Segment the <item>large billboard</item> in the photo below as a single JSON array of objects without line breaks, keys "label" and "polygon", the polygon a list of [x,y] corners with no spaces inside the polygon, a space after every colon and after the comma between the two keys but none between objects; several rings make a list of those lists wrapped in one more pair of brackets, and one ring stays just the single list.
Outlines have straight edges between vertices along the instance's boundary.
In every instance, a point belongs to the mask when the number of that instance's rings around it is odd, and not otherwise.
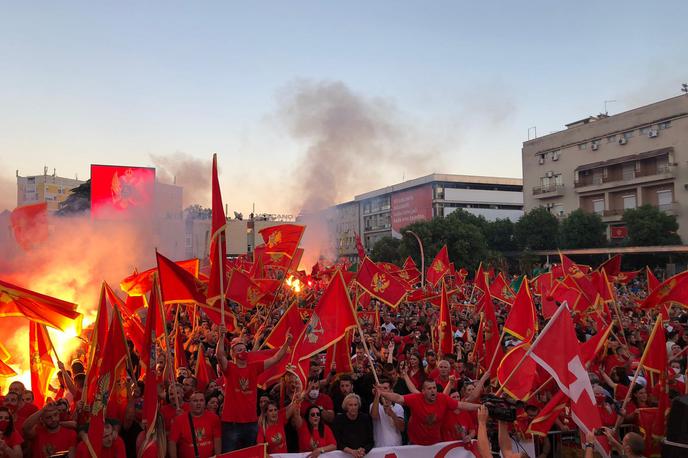
[{"label": "large billboard", "polygon": [[399,233],[402,228],[416,221],[432,219],[432,184],[422,186],[403,191],[393,193],[391,197],[391,223],[393,231]]},{"label": "large billboard", "polygon": [[102,165],[91,165],[91,213],[93,218],[119,218],[128,219],[152,214],[153,209],[155,182],[155,168]]}]

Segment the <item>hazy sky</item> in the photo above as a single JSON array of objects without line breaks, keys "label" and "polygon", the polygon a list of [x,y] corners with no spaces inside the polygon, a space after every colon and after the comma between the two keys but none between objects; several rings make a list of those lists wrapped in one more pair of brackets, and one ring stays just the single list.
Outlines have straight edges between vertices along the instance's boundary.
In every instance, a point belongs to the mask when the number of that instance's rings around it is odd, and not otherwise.
[{"label": "hazy sky", "polygon": [[[563,124],[603,110],[603,100],[617,100],[608,106],[611,114],[680,93],[680,83],[688,80],[688,33],[685,2],[588,1],[568,2],[473,2],[423,1],[144,2],[2,2],[0,18],[0,209],[15,203],[14,174],[40,174],[45,164],[62,176],[88,177],[90,163],[138,165],[168,164],[175,175],[199,165],[204,171],[213,151],[219,154],[224,201],[232,208],[247,213],[254,201],[259,212],[298,211],[303,192],[298,183],[308,182],[297,169],[325,169],[329,164],[303,167],[314,144],[339,151],[346,157],[362,147],[374,153],[383,141],[386,154],[358,156],[345,181],[336,188],[337,201],[379,186],[433,172],[521,177],[520,147],[532,125],[540,135],[563,128]],[[349,116],[364,120],[362,130],[372,136],[351,146],[344,137],[331,142],[332,129],[350,122]],[[193,177],[205,197],[210,184]],[[188,158],[180,171],[173,170],[181,157]],[[404,150],[397,162],[389,148]],[[329,113],[327,122],[317,123],[321,113]],[[325,109],[315,102],[325,97]],[[427,153],[425,161],[413,159]],[[371,112],[375,122],[366,123]]]}]

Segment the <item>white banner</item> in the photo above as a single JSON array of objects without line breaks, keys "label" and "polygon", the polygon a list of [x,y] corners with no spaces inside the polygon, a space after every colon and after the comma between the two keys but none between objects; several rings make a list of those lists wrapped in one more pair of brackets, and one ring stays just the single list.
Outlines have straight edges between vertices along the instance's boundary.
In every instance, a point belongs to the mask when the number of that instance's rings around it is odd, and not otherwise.
[{"label": "white banner", "polygon": [[[428,458],[432,457],[437,458],[477,458],[475,454],[464,447],[464,443],[460,442],[444,442],[429,446],[420,446],[412,445],[397,447],[390,447],[374,448],[365,456],[371,458]],[[345,453],[337,450],[323,454],[322,456],[328,458],[351,458],[351,455]],[[305,458],[309,453],[273,454],[270,457],[277,458]],[[475,443],[468,446],[471,449],[475,447]]]}]

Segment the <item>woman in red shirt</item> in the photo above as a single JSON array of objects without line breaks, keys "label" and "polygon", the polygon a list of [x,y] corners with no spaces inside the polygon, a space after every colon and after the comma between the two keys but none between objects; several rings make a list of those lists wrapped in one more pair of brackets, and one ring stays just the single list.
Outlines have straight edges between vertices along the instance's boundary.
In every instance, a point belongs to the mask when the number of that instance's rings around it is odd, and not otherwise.
[{"label": "woman in red shirt", "polygon": [[289,421],[293,421],[294,415],[298,415],[300,408],[301,398],[297,396],[294,401],[284,410],[279,409],[277,403],[270,401],[267,405],[265,413],[260,416],[258,420],[258,430],[257,443],[267,443],[267,448],[268,454],[287,453],[287,448],[285,426]]},{"label": "woman in red shirt", "polygon": [[300,416],[295,416],[295,426],[297,427],[299,440],[299,452],[311,452],[306,458],[317,458],[320,454],[335,450],[336,448],[336,440],[330,428],[324,424],[321,418],[321,409],[317,406],[310,406],[305,413],[305,423]]},{"label": "woman in red shirt", "polygon": [[22,454],[21,445],[23,442],[21,435],[16,431],[14,429],[13,419],[8,408],[3,406],[4,407],[0,407],[0,457],[7,458],[21,458]]}]

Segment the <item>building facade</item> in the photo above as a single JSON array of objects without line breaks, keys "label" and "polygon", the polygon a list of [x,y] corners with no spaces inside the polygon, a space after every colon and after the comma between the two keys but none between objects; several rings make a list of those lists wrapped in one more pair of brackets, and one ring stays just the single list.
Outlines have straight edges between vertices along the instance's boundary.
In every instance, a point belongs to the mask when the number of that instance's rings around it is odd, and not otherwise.
[{"label": "building facade", "polygon": [[589,117],[567,125],[565,130],[524,142],[522,150],[523,180],[526,212],[541,205],[557,216],[562,217],[579,208],[599,214],[608,226],[608,237],[623,238],[626,232],[621,220],[624,210],[647,204],[655,206],[668,213],[676,215],[679,223],[679,236],[688,241],[688,214],[685,210],[688,198],[688,96],[679,96],[611,116],[602,115]]},{"label": "building facade", "polygon": [[[360,234],[365,248],[370,249],[381,238],[389,236],[400,237],[403,228],[416,221],[428,220],[438,216],[443,217],[460,208],[473,214],[484,216],[487,220],[506,219],[517,220],[523,213],[522,180],[515,178],[487,177],[446,174],[432,174],[355,196],[354,201],[339,205],[358,206]],[[336,232],[337,237],[346,238],[346,234],[341,229]],[[355,255],[355,239],[352,247]]]},{"label": "building facade", "polygon": [[54,169],[53,174],[49,175],[47,167],[44,167],[44,174],[40,175],[23,177],[19,175],[19,171],[16,172],[17,184],[17,207],[45,202],[47,203],[47,208],[49,212],[56,212],[59,208],[59,204],[65,200],[71,193],[73,189],[84,183],[85,181],[57,176]]}]

